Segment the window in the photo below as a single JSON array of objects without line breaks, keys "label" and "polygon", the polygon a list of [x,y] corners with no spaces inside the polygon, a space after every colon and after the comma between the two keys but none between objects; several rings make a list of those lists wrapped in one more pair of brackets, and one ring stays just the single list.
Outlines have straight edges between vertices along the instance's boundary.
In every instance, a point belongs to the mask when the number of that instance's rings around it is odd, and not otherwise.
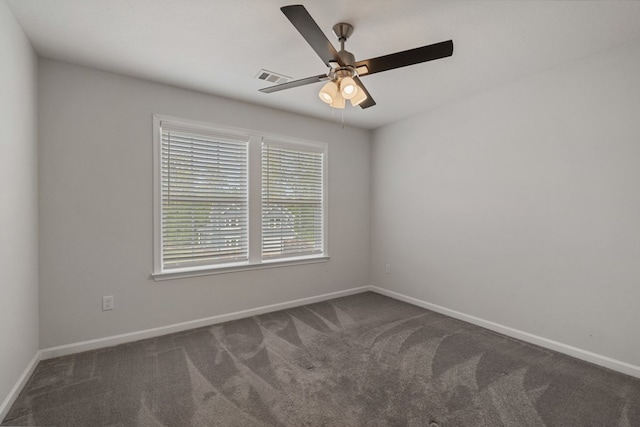
[{"label": "window", "polygon": [[326,144],[295,141],[280,137],[264,136],[248,131],[222,129],[176,119],[154,116],[154,276],[156,280],[253,268],[261,268],[290,263],[326,261]]},{"label": "window", "polygon": [[324,152],[305,147],[290,146],[267,140],[262,142],[262,258],[267,259],[280,258],[296,255],[304,255],[321,254],[323,250],[323,210]]},{"label": "window", "polygon": [[161,218],[162,262],[163,269],[180,268],[236,261],[246,261],[248,257],[248,177],[248,139],[217,135],[199,130],[182,128],[165,122],[161,127]]}]

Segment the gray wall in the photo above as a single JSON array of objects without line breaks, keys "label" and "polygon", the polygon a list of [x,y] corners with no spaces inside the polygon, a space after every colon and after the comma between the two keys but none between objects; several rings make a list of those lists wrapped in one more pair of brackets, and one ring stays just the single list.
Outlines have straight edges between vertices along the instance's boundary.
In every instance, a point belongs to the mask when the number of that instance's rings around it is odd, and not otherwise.
[{"label": "gray wall", "polygon": [[2,274],[0,304],[0,387],[0,406],[38,350],[38,254],[37,159],[36,106],[37,60],[28,40],[4,1],[0,0],[0,147],[2,159],[0,170],[0,225],[0,270]]},{"label": "gray wall", "polygon": [[[132,78],[41,58],[39,71],[40,191],[41,347],[44,348],[157,327],[368,285],[369,281],[369,181],[370,135],[367,131],[341,128],[338,123],[327,122]],[[152,117],[154,113],[296,137],[329,142],[329,261],[325,263],[258,270],[160,282],[150,279],[153,258],[152,225]],[[116,309],[110,312],[101,312],[102,295],[114,295]]]},{"label": "gray wall", "polygon": [[[372,284],[450,309],[635,365],[640,365],[640,341],[637,337],[640,318],[640,198],[640,40],[483,93],[473,97],[377,130],[373,135],[372,162]],[[387,262],[392,265],[392,274],[383,273]]]}]

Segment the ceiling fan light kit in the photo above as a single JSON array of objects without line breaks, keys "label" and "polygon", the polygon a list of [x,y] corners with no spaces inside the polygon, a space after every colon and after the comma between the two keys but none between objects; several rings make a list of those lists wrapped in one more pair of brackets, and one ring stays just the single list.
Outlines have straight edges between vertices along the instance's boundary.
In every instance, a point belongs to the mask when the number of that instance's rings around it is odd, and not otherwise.
[{"label": "ceiling fan light kit", "polygon": [[319,98],[333,108],[344,109],[348,99],[353,106],[359,106],[363,109],[368,108],[376,104],[359,77],[406,66],[451,56],[453,52],[453,44],[451,40],[361,61],[356,61],[354,55],[344,49],[344,44],[353,33],[353,26],[347,23],[341,22],[333,26],[333,31],[340,43],[340,52],[336,50],[307,11],[302,5],[283,6],[281,10],[302,36],[329,68],[329,72],[325,75],[314,76],[261,89],[260,92],[269,93],[322,81],[330,80],[320,89]]},{"label": "ceiling fan light kit", "polygon": [[[321,99],[332,107],[341,109],[345,108],[345,100],[350,100],[352,105],[354,106],[358,105],[368,98],[367,96],[361,88],[357,85],[355,81],[351,76],[343,77],[339,77],[334,73],[330,73],[329,76],[332,80],[323,86],[319,93],[320,100]],[[354,97],[358,97],[359,102],[354,104]]]}]

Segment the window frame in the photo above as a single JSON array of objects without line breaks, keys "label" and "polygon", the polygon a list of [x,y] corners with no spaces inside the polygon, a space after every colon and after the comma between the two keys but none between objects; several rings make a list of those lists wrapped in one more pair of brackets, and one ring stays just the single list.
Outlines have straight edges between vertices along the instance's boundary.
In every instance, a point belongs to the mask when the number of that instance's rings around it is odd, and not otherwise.
[{"label": "window frame", "polygon": [[[153,267],[151,276],[155,281],[159,281],[259,269],[324,262],[330,259],[328,252],[328,143],[313,141],[245,129],[235,128],[158,114],[153,114]],[[161,126],[164,121],[172,126],[183,128],[187,131],[191,130],[248,139],[248,159],[247,163],[248,183],[248,261],[218,263],[201,266],[165,269],[163,265],[162,254],[163,245],[162,234],[162,144]],[[307,148],[311,151],[323,153],[323,169],[322,242],[323,252],[319,254],[285,257],[273,259],[262,259],[262,141],[274,142],[299,149]]]}]

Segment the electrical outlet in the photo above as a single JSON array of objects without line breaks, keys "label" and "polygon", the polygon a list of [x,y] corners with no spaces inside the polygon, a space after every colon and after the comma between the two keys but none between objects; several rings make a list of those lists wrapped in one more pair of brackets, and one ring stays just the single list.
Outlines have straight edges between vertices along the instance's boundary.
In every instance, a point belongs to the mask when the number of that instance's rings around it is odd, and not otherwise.
[{"label": "electrical outlet", "polygon": [[385,267],[385,273],[387,274],[391,274],[391,266],[390,264],[386,264]]},{"label": "electrical outlet", "polygon": [[104,311],[113,310],[114,308],[114,297],[112,296],[103,296],[102,299],[102,310]]}]

